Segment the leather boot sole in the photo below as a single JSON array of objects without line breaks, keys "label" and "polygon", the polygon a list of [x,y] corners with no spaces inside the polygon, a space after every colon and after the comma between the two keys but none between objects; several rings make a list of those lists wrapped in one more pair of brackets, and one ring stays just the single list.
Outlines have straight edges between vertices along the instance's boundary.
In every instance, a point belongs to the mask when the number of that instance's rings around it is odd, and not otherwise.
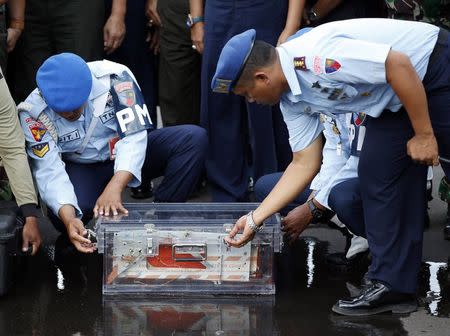
[{"label": "leather boot sole", "polygon": [[389,304],[378,307],[371,308],[365,309],[361,309],[341,308],[336,304],[332,307],[332,311],[338,314],[348,316],[365,316],[378,314],[387,312],[391,312],[394,314],[406,314],[411,313],[417,311],[417,303],[410,301],[412,302],[407,302],[399,304]]}]

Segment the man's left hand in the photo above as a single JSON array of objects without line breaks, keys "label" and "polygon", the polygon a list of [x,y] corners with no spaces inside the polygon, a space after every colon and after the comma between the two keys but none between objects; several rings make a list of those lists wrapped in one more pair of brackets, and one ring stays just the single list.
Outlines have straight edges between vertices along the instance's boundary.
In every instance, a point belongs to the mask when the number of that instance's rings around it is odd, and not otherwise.
[{"label": "man's left hand", "polygon": [[8,53],[14,50],[15,47],[18,40],[19,39],[22,32],[20,29],[12,28],[8,28],[7,31],[7,51]]},{"label": "man's left hand", "polygon": [[38,221],[36,217],[30,217],[26,217],[25,226],[24,224],[22,235],[23,240],[22,247],[22,251],[24,252],[28,251],[29,245],[32,245],[32,255],[36,254],[42,242],[38,224]]},{"label": "man's left hand", "polygon": [[120,213],[127,214],[128,210],[124,208],[121,198],[121,190],[115,190],[112,188],[107,187],[97,200],[95,206],[93,210],[94,212],[94,216],[97,217],[100,215],[108,216],[111,215],[115,216]]},{"label": "man's left hand", "polygon": [[407,152],[410,157],[415,161],[419,163],[425,164],[430,166],[433,165],[435,166],[439,164],[438,155],[438,147],[437,142],[435,136],[431,133],[432,134],[416,135],[408,141],[407,146]]},{"label": "man's left hand", "polygon": [[312,215],[307,202],[290,211],[284,218],[282,222],[282,231],[284,231],[288,241],[290,245],[297,240],[299,236],[305,229],[310,223],[312,219]]},{"label": "man's left hand", "polygon": [[124,19],[124,17],[119,15],[111,15],[108,19],[103,29],[104,41],[104,49],[107,54],[110,54],[116,50],[122,43],[125,36],[126,30]]}]

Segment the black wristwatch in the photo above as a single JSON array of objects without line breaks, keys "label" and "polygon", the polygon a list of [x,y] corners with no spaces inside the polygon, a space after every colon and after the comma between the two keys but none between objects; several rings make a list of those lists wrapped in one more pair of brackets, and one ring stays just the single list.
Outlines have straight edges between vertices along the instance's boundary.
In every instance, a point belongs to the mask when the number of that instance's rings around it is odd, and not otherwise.
[{"label": "black wristwatch", "polygon": [[311,223],[313,223],[313,224],[327,221],[330,219],[328,214],[329,210],[323,210],[317,207],[314,203],[312,197],[311,199],[307,201],[307,203],[310,209],[313,219],[312,217]]}]

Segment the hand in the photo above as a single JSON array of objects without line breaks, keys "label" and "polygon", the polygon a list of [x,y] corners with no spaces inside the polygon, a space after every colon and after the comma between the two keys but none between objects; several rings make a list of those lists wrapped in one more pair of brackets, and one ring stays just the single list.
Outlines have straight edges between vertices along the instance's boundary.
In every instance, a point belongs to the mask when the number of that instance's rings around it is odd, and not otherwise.
[{"label": "hand", "polygon": [[23,252],[27,252],[30,244],[32,247],[32,255],[36,254],[40,246],[42,241],[39,229],[37,217],[26,217],[25,224],[23,228],[22,237],[23,238],[22,249]]},{"label": "hand", "polygon": [[13,51],[20,36],[22,32],[20,29],[12,28],[8,28],[7,31],[7,51],[8,53],[12,51]]},{"label": "hand", "polygon": [[307,10],[306,7],[302,14],[302,21],[304,25],[304,26],[308,26],[311,25],[311,21],[309,19],[308,14],[309,10]]},{"label": "hand", "polygon": [[89,239],[85,238],[87,232],[81,220],[77,218],[72,218],[66,223],[65,223],[69,239],[78,251],[85,253],[91,253],[95,251],[95,247],[94,247]]},{"label": "hand", "polygon": [[[237,221],[227,237],[224,238],[225,242],[229,245],[235,247],[241,247],[245,245],[250,241],[252,240],[255,234],[255,232],[246,225],[246,219],[247,215],[244,215]],[[243,229],[243,232],[239,239],[235,240],[234,238],[238,233],[242,231]]]},{"label": "hand", "polygon": [[160,30],[158,27],[154,27],[148,31],[146,39],[146,42],[149,43],[149,49],[152,50],[154,55],[158,55],[160,48]]},{"label": "hand", "polygon": [[104,49],[107,54],[110,54],[118,48],[121,44],[125,36],[126,30],[124,19],[124,17],[119,15],[111,15],[108,19],[103,29],[104,41]]},{"label": "hand", "polygon": [[295,29],[285,28],[281,33],[279,37],[277,42],[277,46],[278,46],[286,41],[288,38],[289,37],[296,33],[298,29]]},{"label": "hand", "polygon": [[192,26],[191,29],[191,37],[192,43],[198,53],[202,54],[204,49],[204,23],[202,22],[198,22]]},{"label": "hand", "polygon": [[122,190],[121,190],[107,186],[104,191],[97,200],[95,206],[93,210],[96,218],[100,215],[109,216],[111,211],[111,215],[115,216],[121,213],[128,214],[128,210],[125,209],[122,204],[121,195]]},{"label": "hand", "polygon": [[282,231],[284,231],[288,241],[290,245],[297,240],[299,236],[309,224],[312,220],[312,216],[311,212],[307,203],[305,203],[290,211],[288,214],[282,221]]},{"label": "hand", "polygon": [[162,26],[161,20],[159,14],[157,10],[157,0],[147,0],[146,3],[145,9],[145,13],[148,19],[149,19],[149,23],[158,27]]},{"label": "hand", "polygon": [[438,147],[436,139],[433,133],[428,134],[422,134],[416,135],[408,141],[407,146],[407,154],[415,161],[422,164],[431,165],[435,166],[439,164],[438,155]]}]

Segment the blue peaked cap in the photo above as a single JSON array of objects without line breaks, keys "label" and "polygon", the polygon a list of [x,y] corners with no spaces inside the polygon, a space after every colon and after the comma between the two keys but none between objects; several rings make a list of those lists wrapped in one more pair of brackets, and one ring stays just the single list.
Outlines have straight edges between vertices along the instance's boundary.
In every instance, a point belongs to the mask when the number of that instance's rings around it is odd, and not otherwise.
[{"label": "blue peaked cap", "polygon": [[38,70],[36,77],[37,85],[48,106],[56,112],[70,112],[82,106],[87,100],[92,88],[92,77],[91,72],[86,62],[80,57],[72,53],[62,53],[50,57],[44,62]]},{"label": "blue peaked cap", "polygon": [[250,29],[231,38],[225,45],[222,50],[217,64],[216,71],[211,83],[211,88],[214,92],[223,93],[230,93],[242,74],[244,67],[253,47],[256,35],[256,31],[254,29]]}]

